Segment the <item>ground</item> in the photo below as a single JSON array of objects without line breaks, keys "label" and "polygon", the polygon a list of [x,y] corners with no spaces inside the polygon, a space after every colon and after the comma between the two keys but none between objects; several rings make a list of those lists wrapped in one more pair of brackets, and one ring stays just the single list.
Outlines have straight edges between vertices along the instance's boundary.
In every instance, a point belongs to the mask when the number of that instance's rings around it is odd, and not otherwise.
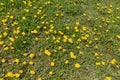
[{"label": "ground", "polygon": [[0,80],[120,80],[120,5],[119,0],[0,0]]}]

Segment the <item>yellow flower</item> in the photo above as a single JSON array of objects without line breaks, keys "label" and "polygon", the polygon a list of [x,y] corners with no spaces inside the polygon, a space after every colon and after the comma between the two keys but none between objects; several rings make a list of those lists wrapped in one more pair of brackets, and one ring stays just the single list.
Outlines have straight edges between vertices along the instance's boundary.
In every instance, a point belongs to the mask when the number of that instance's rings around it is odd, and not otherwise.
[{"label": "yellow flower", "polygon": [[102,64],[100,62],[96,62],[96,66],[100,66]]},{"label": "yellow flower", "polygon": [[23,15],[22,20],[26,20],[26,17],[24,16]]},{"label": "yellow flower", "polygon": [[3,45],[4,43],[4,41],[0,41],[0,45]]},{"label": "yellow flower", "polygon": [[56,63],[52,62],[50,64],[52,67],[56,65],[54,64]]},{"label": "yellow flower", "polygon": [[105,62],[103,61],[100,63],[103,65],[105,65]]},{"label": "yellow flower", "polygon": [[6,77],[14,77],[14,74],[12,72],[8,72],[5,76]]},{"label": "yellow flower", "polygon": [[74,56],[74,52],[70,52],[70,56],[71,58],[76,59],[77,58],[75,54]]},{"label": "yellow flower", "polygon": [[28,63],[25,61],[21,64],[25,64],[24,65]]},{"label": "yellow flower", "polygon": [[3,63],[5,63],[6,60],[4,58],[0,61]]},{"label": "yellow flower", "polygon": [[30,72],[31,75],[34,75],[35,73],[34,69],[33,71],[32,69]]},{"label": "yellow flower", "polygon": [[81,51],[79,51],[79,54],[82,55],[84,53]]},{"label": "yellow flower", "polygon": [[77,25],[79,25],[79,22],[74,23]]},{"label": "yellow flower", "polygon": [[80,68],[81,66],[79,63],[75,63],[75,68]]},{"label": "yellow flower", "polygon": [[8,39],[12,42],[16,41],[15,40],[15,39],[11,37]]},{"label": "yellow flower", "polygon": [[68,42],[72,44],[73,42],[72,38],[68,38]]},{"label": "yellow flower", "polygon": [[39,32],[37,30],[33,30],[32,32],[31,30],[31,33],[36,34]]},{"label": "yellow flower", "polygon": [[9,48],[8,47],[4,47],[4,51],[7,51]]},{"label": "yellow flower", "polygon": [[23,72],[23,70],[19,70],[19,73],[22,74]]},{"label": "yellow flower", "polygon": [[0,80],[4,80],[4,78],[0,78]]},{"label": "yellow flower", "polygon": [[53,71],[50,71],[49,74],[52,75],[53,75]]},{"label": "yellow flower", "polygon": [[42,78],[38,78],[37,80],[42,80]]},{"label": "yellow flower", "polygon": [[106,80],[112,80],[112,78],[110,77],[106,77]]},{"label": "yellow flower", "polygon": [[27,53],[23,53],[23,56],[26,57],[27,55]]},{"label": "yellow flower", "polygon": [[51,56],[51,52],[50,52],[47,50],[44,51],[44,52],[47,56]]},{"label": "yellow flower", "polygon": [[4,32],[3,35],[5,37],[9,34],[6,32]]},{"label": "yellow flower", "polygon": [[35,56],[34,52],[33,54],[32,52],[29,56],[30,58],[34,58]]},{"label": "yellow flower", "polygon": [[35,41],[38,41],[40,39],[37,37],[35,37]]},{"label": "yellow flower", "polygon": [[70,62],[67,60],[65,60],[65,64],[68,64]]},{"label": "yellow flower", "polygon": [[1,23],[4,23],[8,21],[5,19],[1,21],[3,22]]},{"label": "yellow flower", "polygon": [[115,64],[116,63],[116,59],[112,59],[109,63],[111,64]]},{"label": "yellow flower", "polygon": [[120,39],[120,35],[116,35],[117,39]]},{"label": "yellow flower", "polygon": [[83,31],[86,31],[87,29],[86,25],[85,27],[84,25],[82,28]]},{"label": "yellow flower", "polygon": [[20,73],[18,73],[14,74],[15,77],[18,78],[20,77]]},{"label": "yellow flower", "polygon": [[21,61],[19,59],[16,59],[12,61],[14,62],[12,63],[16,62],[14,63],[19,63]]},{"label": "yellow flower", "polygon": [[32,61],[30,61],[29,64],[32,65],[35,63]]},{"label": "yellow flower", "polygon": [[24,36],[27,34],[24,32],[20,33]]}]

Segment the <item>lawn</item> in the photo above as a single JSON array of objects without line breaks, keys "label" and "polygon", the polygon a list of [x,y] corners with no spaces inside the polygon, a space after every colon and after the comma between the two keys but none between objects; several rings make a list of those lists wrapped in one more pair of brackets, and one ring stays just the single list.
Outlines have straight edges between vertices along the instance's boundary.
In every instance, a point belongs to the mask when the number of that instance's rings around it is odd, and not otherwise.
[{"label": "lawn", "polygon": [[120,0],[0,0],[0,80],[120,80]]}]

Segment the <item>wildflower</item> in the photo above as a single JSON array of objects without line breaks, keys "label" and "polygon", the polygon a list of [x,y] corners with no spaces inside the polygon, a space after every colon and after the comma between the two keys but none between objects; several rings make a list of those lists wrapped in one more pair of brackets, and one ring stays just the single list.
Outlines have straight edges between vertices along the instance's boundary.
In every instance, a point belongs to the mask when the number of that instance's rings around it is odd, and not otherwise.
[{"label": "wildflower", "polygon": [[4,51],[7,51],[9,48],[8,47],[4,47]]},{"label": "wildflower", "polygon": [[0,45],[3,45],[4,43],[4,41],[0,41]]},{"label": "wildflower", "polygon": [[30,72],[31,75],[34,75],[35,73],[34,69],[33,71],[32,69]]},{"label": "wildflower", "polygon": [[84,53],[81,51],[79,51],[79,54],[82,55]]},{"label": "wildflower", "polygon": [[6,77],[14,77],[14,74],[12,72],[8,72],[5,76]]},{"label": "wildflower", "polygon": [[50,71],[49,74],[52,75],[53,75],[53,71]]},{"label": "wildflower", "polygon": [[26,20],[26,17],[24,16],[23,15],[22,20]]},{"label": "wildflower", "polygon": [[3,63],[5,63],[6,60],[4,58],[0,61]]},{"label": "wildflower", "polygon": [[1,23],[4,23],[8,21],[5,19],[1,21],[3,22]]},{"label": "wildflower", "polygon": [[100,63],[103,65],[105,65],[105,62],[103,61]]},{"label": "wildflower", "polygon": [[78,58],[74,55],[74,52],[70,52],[70,57],[74,59]]},{"label": "wildflower", "polygon": [[79,22],[74,23],[77,25],[79,25]]},{"label": "wildflower", "polygon": [[22,74],[23,72],[23,70],[19,70],[19,73]]},{"label": "wildflower", "polygon": [[80,68],[81,66],[79,63],[75,63],[75,68]]},{"label": "wildflower", "polygon": [[23,53],[23,56],[26,57],[27,55],[27,53]]},{"label": "wildflower", "polygon": [[31,30],[31,33],[36,34],[39,32],[37,30],[33,30],[32,32]]},{"label": "wildflower", "polygon": [[100,62],[96,62],[96,66],[100,66],[102,64]]},{"label": "wildflower", "polygon": [[116,35],[117,39],[120,39],[120,35]]},{"label": "wildflower", "polygon": [[50,52],[47,50],[44,51],[44,52],[47,56],[51,56],[51,52]]},{"label": "wildflower", "polygon": [[4,32],[3,35],[5,37],[9,34],[6,32]]},{"label": "wildflower", "polygon": [[23,63],[24,65],[28,63],[26,62],[25,60]]},{"label": "wildflower", "polygon": [[30,58],[34,58],[35,56],[34,52],[33,54],[32,52],[29,56]]},{"label": "wildflower", "polygon": [[50,64],[52,67],[56,65],[54,64],[56,63],[52,62]]},{"label": "wildflower", "polygon": [[85,27],[84,25],[82,28],[83,31],[86,31],[87,29],[86,25]]},{"label": "wildflower", "polygon": [[42,78],[38,78],[37,80],[42,80]]},{"label": "wildflower", "polygon": [[29,64],[32,65],[35,63],[32,61],[30,61]]},{"label": "wildflower", "polygon": [[17,78],[21,77],[20,76],[20,73],[16,73],[13,75]]},{"label": "wildflower", "polygon": [[109,63],[111,64],[115,64],[116,63],[116,59],[112,59]]},{"label": "wildflower", "polygon": [[72,44],[73,42],[72,38],[68,38],[68,42]]},{"label": "wildflower", "polygon": [[15,39],[11,37],[8,39],[12,42],[16,41],[15,40]]},{"label": "wildflower", "polygon": [[106,77],[106,80],[112,80],[112,78],[110,77]]},{"label": "wildflower", "polygon": [[70,62],[67,60],[65,60],[65,64],[68,64]]},{"label": "wildflower", "polygon": [[15,63],[13,62],[18,63],[21,61],[18,59],[16,59],[12,62]]}]

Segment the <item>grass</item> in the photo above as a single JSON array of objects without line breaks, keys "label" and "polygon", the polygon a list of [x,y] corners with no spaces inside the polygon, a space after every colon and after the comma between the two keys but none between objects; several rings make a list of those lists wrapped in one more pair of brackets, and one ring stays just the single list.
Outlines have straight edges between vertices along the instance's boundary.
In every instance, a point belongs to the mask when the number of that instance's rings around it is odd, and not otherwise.
[{"label": "grass", "polygon": [[120,78],[120,61],[119,63],[120,51],[120,7],[119,0],[26,0],[28,1],[22,0],[0,0],[0,61],[0,80],[119,80]]}]

